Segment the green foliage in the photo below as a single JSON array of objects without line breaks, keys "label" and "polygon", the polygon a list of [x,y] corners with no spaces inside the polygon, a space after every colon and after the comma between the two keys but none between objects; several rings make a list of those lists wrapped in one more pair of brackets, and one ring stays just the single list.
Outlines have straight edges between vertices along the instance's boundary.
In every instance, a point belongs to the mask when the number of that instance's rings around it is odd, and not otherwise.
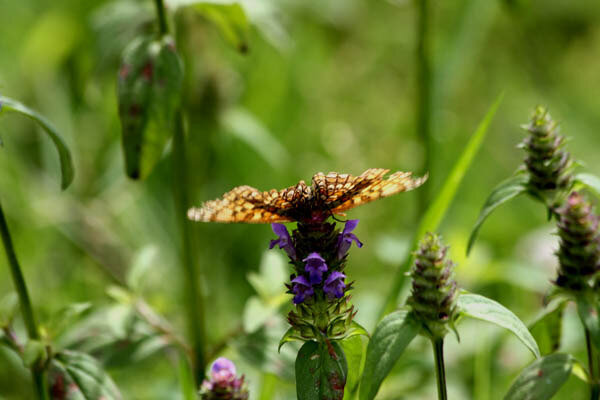
[{"label": "green foliage", "polygon": [[194,1],[191,6],[195,11],[215,25],[227,41],[241,52],[244,53],[248,51],[248,37],[249,25],[245,14],[240,4],[234,1]]},{"label": "green foliage", "polygon": [[180,104],[183,69],[181,61],[176,52],[173,39],[168,36],[157,38],[153,36],[137,38],[125,49],[119,71],[118,90],[119,110],[122,132],[122,142],[127,174],[132,179],[145,179],[160,160],[167,143],[172,136],[175,128],[175,113]]},{"label": "green foliage", "polygon": [[559,299],[546,306],[543,311],[530,326],[529,329],[540,349],[541,355],[546,355],[558,351],[561,345],[563,320],[564,310],[567,304],[566,299]]},{"label": "green foliage", "polygon": [[363,372],[364,363],[366,358],[366,340],[360,336],[353,336],[342,340],[339,342],[342,350],[346,358],[348,366],[348,371],[346,384],[344,394],[344,399],[350,400],[356,396],[359,386],[361,376]]},{"label": "green foliage", "polygon": [[388,315],[378,324],[368,345],[367,350],[366,359],[360,386],[360,400],[369,400],[374,398],[380,386],[384,379],[389,373],[410,342],[414,339],[421,329],[420,325],[411,313],[405,310],[399,310]]},{"label": "green foliage", "polygon": [[84,353],[69,351],[64,351],[55,355],[52,360],[50,370],[50,379],[51,391],[59,398],[64,398],[70,400],[95,400],[101,398],[108,400],[120,400],[122,396],[113,381],[106,373],[98,362],[92,357]]},{"label": "green foliage", "polygon": [[458,298],[458,307],[462,315],[492,323],[510,331],[533,353],[536,358],[540,358],[540,350],[535,340],[527,328],[517,316],[505,307],[495,301],[480,295],[468,293],[463,291]]},{"label": "green foliage", "polygon": [[56,148],[59,155],[61,170],[61,186],[63,190],[69,186],[73,180],[74,176],[74,169],[71,154],[66,144],[57,130],[45,117],[33,110],[27,107],[18,101],[0,95],[0,115],[7,112],[13,112],[28,117],[37,123],[49,136]]},{"label": "green foliage", "polygon": [[[439,193],[428,208],[420,222],[412,243],[411,249],[415,249],[420,240],[422,239],[426,232],[432,232],[436,231],[456,194],[464,176],[472,163],[485,137],[492,120],[503,98],[503,94],[500,94],[487,112],[475,131],[470,138],[446,179]],[[390,311],[395,305],[399,293],[403,286],[405,278],[405,273],[413,263],[415,257],[411,254],[405,260],[400,269],[398,269],[394,278],[393,285],[382,311],[382,315]]]},{"label": "green foliage", "polygon": [[528,180],[527,176],[523,174],[519,174],[501,183],[494,189],[486,200],[481,210],[478,218],[474,226],[470,235],[467,247],[467,255],[470,253],[481,227],[483,223],[492,212],[499,206],[523,193],[527,193],[528,189],[527,184]]},{"label": "green foliage", "polygon": [[339,399],[343,398],[348,372],[348,366],[344,352],[337,341],[330,341],[326,339],[320,342],[312,341],[307,341],[302,347],[298,353],[295,366],[297,398],[300,400],[310,400]]},{"label": "green foliage", "polygon": [[513,384],[504,398],[506,400],[524,400],[529,399],[544,400],[551,399],[570,376],[575,360],[571,355],[559,353],[555,353],[538,359],[522,371]]}]

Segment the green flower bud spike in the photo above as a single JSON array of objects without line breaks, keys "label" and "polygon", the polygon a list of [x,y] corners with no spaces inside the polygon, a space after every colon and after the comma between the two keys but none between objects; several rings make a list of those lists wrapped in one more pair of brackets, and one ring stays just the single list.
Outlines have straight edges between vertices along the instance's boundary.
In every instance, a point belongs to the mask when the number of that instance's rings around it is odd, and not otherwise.
[{"label": "green flower bud spike", "polygon": [[415,253],[415,262],[411,270],[412,284],[411,297],[406,301],[421,322],[427,333],[432,339],[443,338],[447,332],[447,326],[455,320],[456,314],[457,286],[453,273],[454,263],[446,257],[448,247],[444,246],[439,236],[428,232]]},{"label": "green flower bud spike", "polygon": [[528,132],[528,135],[519,146],[527,152],[523,167],[529,175],[529,185],[531,191],[542,199],[553,209],[560,200],[560,195],[567,193],[573,181],[571,172],[572,162],[569,153],[562,149],[566,140],[559,132],[558,123],[553,120],[545,107],[539,106],[533,111],[529,124],[521,126]]},{"label": "green flower bud spike", "polygon": [[560,238],[560,247],[557,253],[559,264],[558,276],[555,282],[557,286],[571,292],[580,292],[592,288],[592,278],[600,268],[600,236],[598,232],[598,218],[593,212],[591,204],[578,192],[572,192],[563,207],[556,210],[559,216],[558,229],[558,234]]}]

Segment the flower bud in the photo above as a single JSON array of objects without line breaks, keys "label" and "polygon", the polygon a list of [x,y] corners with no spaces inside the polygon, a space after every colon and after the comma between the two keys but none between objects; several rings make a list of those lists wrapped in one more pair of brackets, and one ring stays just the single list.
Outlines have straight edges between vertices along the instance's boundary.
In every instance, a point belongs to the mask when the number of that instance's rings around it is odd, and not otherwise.
[{"label": "flower bud", "polygon": [[448,247],[444,246],[438,235],[428,233],[421,242],[419,248],[415,254],[415,263],[411,271],[412,283],[412,289],[411,296],[407,302],[412,308],[414,312],[428,330],[430,335],[436,338],[443,337],[447,331],[446,324],[454,320],[455,315],[457,292],[457,285],[453,276],[454,263],[446,258]]},{"label": "flower bud", "polygon": [[200,398],[203,400],[248,400],[248,391],[245,384],[243,374],[239,379],[236,375],[236,369],[234,363],[226,358],[221,357],[214,361],[211,367],[210,380],[205,380],[202,385],[200,391]]},{"label": "flower bud", "polygon": [[600,268],[600,236],[598,232],[598,217],[593,213],[591,204],[584,199],[578,192],[572,192],[563,206],[557,210],[559,216],[558,229],[558,234],[560,238],[560,247],[557,253],[559,264],[558,276],[555,283],[559,287],[576,292],[591,288],[591,278]]},{"label": "flower bud", "polygon": [[570,170],[572,163],[569,153],[561,149],[565,142],[565,138],[559,134],[559,126],[551,117],[546,108],[538,106],[532,114],[529,124],[522,126],[529,134],[520,145],[528,153],[523,164],[529,175],[529,183],[532,188],[542,193],[557,190],[565,190],[569,188],[572,181]]}]

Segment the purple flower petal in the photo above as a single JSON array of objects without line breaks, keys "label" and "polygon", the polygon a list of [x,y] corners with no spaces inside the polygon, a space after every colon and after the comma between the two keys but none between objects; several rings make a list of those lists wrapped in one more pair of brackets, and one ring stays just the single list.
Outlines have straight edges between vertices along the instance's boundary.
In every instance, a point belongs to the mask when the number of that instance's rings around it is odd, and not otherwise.
[{"label": "purple flower petal", "polygon": [[293,304],[299,304],[303,302],[306,298],[311,296],[314,294],[314,290],[307,279],[303,276],[299,276],[291,281],[294,285],[293,284],[292,292],[296,295],[293,299]]},{"label": "purple flower petal", "polygon": [[291,237],[285,225],[278,223],[272,223],[271,226],[274,233],[278,235],[279,238],[270,241],[269,248],[270,249],[277,245],[287,253],[291,260],[295,261],[297,258],[295,249],[293,246]]},{"label": "purple flower petal", "polygon": [[214,361],[211,367],[211,380],[213,384],[222,385],[228,383],[234,380],[236,376],[236,368],[233,362],[228,359],[223,357],[219,357],[218,359]]},{"label": "purple flower petal", "polygon": [[323,288],[324,292],[330,296],[340,298],[344,295],[344,291],[346,287],[344,280],[346,278],[345,274],[338,271],[333,271],[326,280]]},{"label": "purple flower petal", "polygon": [[362,248],[363,244],[352,231],[357,227],[359,220],[350,220],[346,221],[345,227],[338,237],[338,249],[337,253],[338,259],[342,259],[348,252],[351,246],[352,242],[356,243],[357,247]]},{"label": "purple flower petal", "polygon": [[314,252],[309,254],[306,258],[302,260],[305,264],[305,269],[309,274],[309,280],[311,284],[318,284],[322,282],[322,277],[323,273],[327,271],[328,267],[323,258],[318,254],[318,253]]}]

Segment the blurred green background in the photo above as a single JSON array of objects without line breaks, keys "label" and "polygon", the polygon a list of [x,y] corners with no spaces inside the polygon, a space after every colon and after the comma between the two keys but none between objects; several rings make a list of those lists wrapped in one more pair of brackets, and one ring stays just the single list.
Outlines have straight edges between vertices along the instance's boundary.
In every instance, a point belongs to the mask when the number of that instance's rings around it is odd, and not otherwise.
[{"label": "blurred green background", "polygon": [[[185,326],[172,199],[170,162],[166,156],[144,183],[125,178],[115,91],[120,53],[136,34],[153,29],[153,11],[151,1],[19,0],[0,3],[0,94],[18,99],[47,116],[61,131],[72,151],[76,169],[75,183],[65,192],[60,191],[58,162],[53,146],[31,121],[11,115],[0,118],[0,195],[38,316],[43,325],[66,304],[89,301],[94,312],[108,309],[110,322],[123,318],[106,288],[115,283],[111,276],[125,277],[137,258],[150,257],[138,288],[146,300],[181,332]],[[322,170],[359,174],[371,166],[423,173],[423,150],[416,132],[416,6],[406,0],[240,0],[251,24],[247,40],[249,52],[241,54],[205,19],[186,9],[177,15],[180,45],[189,72],[185,87],[192,198],[195,204],[217,197],[234,186],[247,184],[264,190],[289,186]],[[500,181],[514,173],[524,155],[516,146],[525,135],[520,127],[536,104],[546,105],[570,140],[568,150],[589,172],[600,174],[600,134],[600,3],[591,1],[533,0],[439,0],[432,3],[432,46],[434,85],[433,120],[434,151],[428,186],[434,196],[461,150],[494,99],[504,90],[505,96],[479,155],[470,169],[441,229],[457,267],[457,280],[464,288],[498,300],[527,323],[534,319],[554,276],[556,239],[540,205],[522,197],[500,209],[486,222],[471,257],[464,257],[469,232],[488,193]],[[281,263],[281,258],[264,254],[273,235],[268,225],[194,224],[194,233],[207,295],[207,328],[211,344],[239,333],[246,301],[256,293],[246,277],[261,264]],[[356,319],[372,331],[375,317],[416,228],[419,195],[413,191],[350,211],[349,217],[362,220],[355,232],[366,246],[352,250],[347,272],[355,282],[354,303],[359,311]],[[480,324],[463,324],[460,344],[451,336],[446,347],[450,398],[488,400],[501,398],[518,372],[533,359],[526,349],[507,334]],[[179,399],[178,362],[172,351],[149,351],[133,361],[104,360],[126,399]],[[386,381],[378,399],[429,399],[435,396],[431,350],[425,341],[415,341]],[[296,396],[287,363],[280,364],[277,375],[262,375],[235,345],[223,352],[232,358],[250,382],[253,398],[291,399]],[[10,351],[0,348],[0,399],[32,399],[28,372]],[[583,337],[573,309],[567,310],[562,347],[585,362]],[[556,398],[571,399],[584,397],[588,388],[572,377]],[[0,296],[13,290],[4,255],[0,259]]]}]

